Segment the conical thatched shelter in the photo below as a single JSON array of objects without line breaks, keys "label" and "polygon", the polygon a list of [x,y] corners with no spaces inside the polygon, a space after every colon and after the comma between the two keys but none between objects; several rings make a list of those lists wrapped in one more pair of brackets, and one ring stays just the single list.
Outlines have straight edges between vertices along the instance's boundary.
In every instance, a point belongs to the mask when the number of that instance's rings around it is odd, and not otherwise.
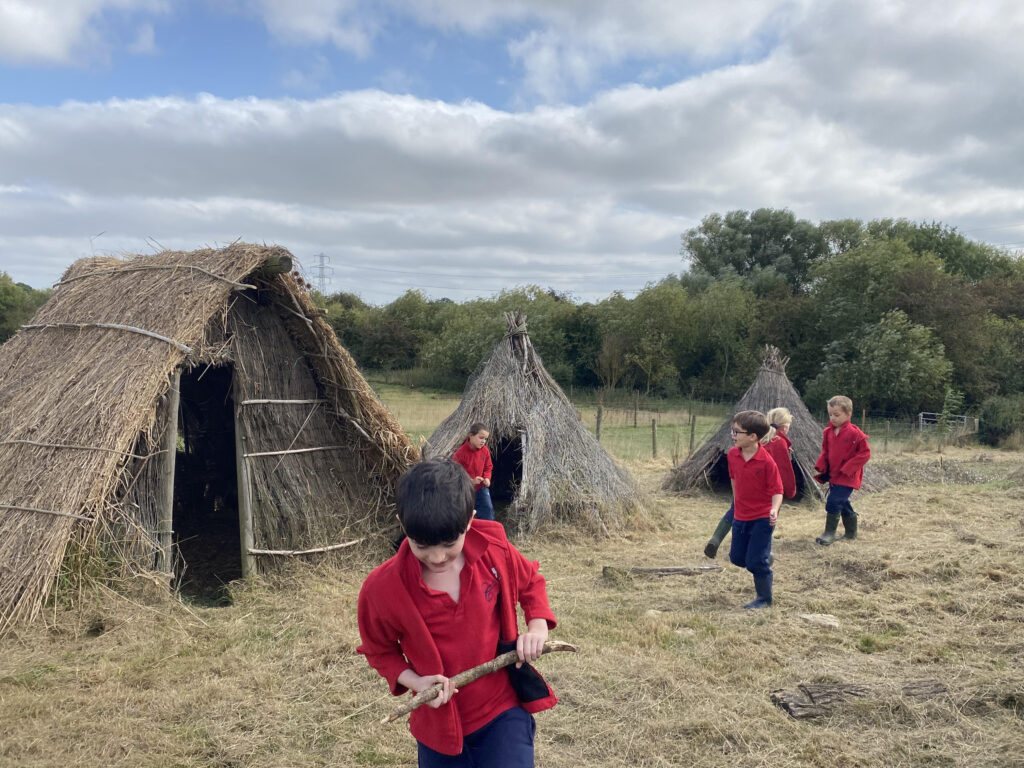
[{"label": "conical thatched shelter", "polygon": [[569,400],[545,369],[527,334],[525,318],[521,312],[505,315],[509,331],[497,345],[478,373],[469,381],[458,409],[439,426],[423,449],[425,458],[450,456],[466,438],[470,425],[478,421],[486,424],[490,434],[489,446],[494,462],[491,493],[497,503],[508,502],[507,523],[523,534],[550,520],[571,521],[605,533],[620,526],[628,514],[642,506],[631,477],[610,458],[592,434],[586,429]]},{"label": "conical thatched shelter", "polygon": [[0,629],[36,615],[71,542],[79,552],[101,549],[107,558],[138,568],[223,581],[288,560],[288,555],[330,556],[336,545],[386,526],[393,513],[393,487],[399,473],[416,458],[416,450],[358,372],[352,360],[291,273],[291,256],[285,249],[236,243],[223,249],[164,253],[146,257],[81,259],[72,266],[34,318],[0,349]]},{"label": "conical thatched shelter", "polygon": [[[810,487],[822,500],[825,496],[828,486],[817,483],[814,479],[814,466],[821,449],[823,426],[815,420],[784,372],[789,358],[781,358],[778,348],[766,345],[764,360],[753,383],[732,409],[734,414],[748,409],[766,413],[774,407],[786,407],[794,418],[788,436],[792,443],[793,465],[797,483],[797,498],[801,498]],[[732,417],[724,422],[720,428],[697,449],[692,457],[672,470],[661,485],[663,490],[680,491],[699,486],[729,488],[729,479],[726,455],[733,445],[731,435]],[[886,485],[884,480],[866,467],[864,478],[863,490],[877,490]]]}]

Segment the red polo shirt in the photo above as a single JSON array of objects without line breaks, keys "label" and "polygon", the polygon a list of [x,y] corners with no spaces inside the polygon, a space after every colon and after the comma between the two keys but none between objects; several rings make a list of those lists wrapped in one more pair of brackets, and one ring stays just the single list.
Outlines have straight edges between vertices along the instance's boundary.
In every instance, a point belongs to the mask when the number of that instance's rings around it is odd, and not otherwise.
[{"label": "red polo shirt", "polygon": [[779,471],[775,462],[762,446],[758,444],[758,450],[748,461],[744,460],[739,447],[733,447],[728,454],[729,475],[733,483],[734,495],[734,512],[736,520],[747,521],[770,517],[773,495],[784,493]]}]

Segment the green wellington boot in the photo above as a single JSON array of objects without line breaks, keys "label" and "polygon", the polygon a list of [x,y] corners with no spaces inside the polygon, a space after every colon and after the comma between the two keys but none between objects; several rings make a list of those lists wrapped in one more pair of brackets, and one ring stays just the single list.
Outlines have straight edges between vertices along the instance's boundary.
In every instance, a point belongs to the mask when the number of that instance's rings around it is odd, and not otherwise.
[{"label": "green wellington boot", "polygon": [[858,521],[856,513],[849,515],[842,515],[842,521],[845,533],[842,538],[845,540],[857,540],[857,535]]},{"label": "green wellington boot", "polygon": [[710,558],[715,558],[719,547],[722,541],[731,529],[731,522],[723,518],[719,523],[713,535],[704,548],[704,554]]},{"label": "green wellington boot", "polygon": [[822,535],[818,536],[815,540],[818,544],[825,546],[831,545],[836,540],[836,533],[840,519],[839,515],[828,514],[826,517],[825,529]]}]

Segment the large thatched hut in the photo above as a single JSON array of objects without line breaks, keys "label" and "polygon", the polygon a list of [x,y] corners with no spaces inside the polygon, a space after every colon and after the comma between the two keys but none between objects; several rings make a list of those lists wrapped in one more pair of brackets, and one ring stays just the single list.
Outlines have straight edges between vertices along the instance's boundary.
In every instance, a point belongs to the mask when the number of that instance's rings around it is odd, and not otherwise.
[{"label": "large thatched hut", "polygon": [[385,527],[393,514],[393,488],[398,475],[416,456],[416,450],[358,372],[352,360],[291,273],[291,256],[285,249],[236,243],[225,248],[126,258],[85,258],[72,265],[34,318],[0,349],[0,628],[36,615],[72,542],[77,552],[102,551],[108,560],[197,580],[223,582],[314,549],[329,558],[341,543]]},{"label": "large thatched hut", "polygon": [[584,426],[570,401],[545,369],[527,334],[525,317],[519,312],[504,315],[509,328],[475,376],[469,380],[459,407],[437,429],[423,448],[424,458],[449,457],[464,440],[472,423],[484,422],[490,433],[489,447],[495,464],[490,493],[499,507],[507,503],[506,523],[521,533],[533,531],[543,523],[555,520],[574,523],[605,533],[620,526],[630,513],[641,510],[641,500],[630,476],[611,459],[593,435]]},{"label": "large thatched hut", "polygon": [[[781,358],[778,348],[767,345],[763,362],[753,383],[732,409],[734,414],[748,409],[766,413],[774,407],[786,407],[794,417],[788,436],[792,443],[792,460],[797,483],[797,499],[810,492],[824,499],[828,486],[817,483],[814,479],[814,465],[820,452],[823,427],[811,414],[784,371],[789,358]],[[662,490],[680,491],[695,487],[729,488],[729,480],[726,456],[733,444],[730,432],[732,421],[731,417],[695,451],[691,458],[674,468],[663,481]],[[885,480],[866,467],[863,490],[876,490],[885,485]]]}]

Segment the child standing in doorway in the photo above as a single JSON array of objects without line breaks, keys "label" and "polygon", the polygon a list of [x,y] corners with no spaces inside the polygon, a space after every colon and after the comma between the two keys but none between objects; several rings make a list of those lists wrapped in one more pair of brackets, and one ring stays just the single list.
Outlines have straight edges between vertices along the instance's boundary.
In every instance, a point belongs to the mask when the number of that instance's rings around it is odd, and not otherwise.
[{"label": "child standing in doorway", "polygon": [[452,456],[453,460],[465,469],[473,483],[475,502],[476,518],[482,520],[495,520],[495,515],[489,490],[493,468],[491,455],[486,445],[489,435],[486,425],[480,422],[475,422],[470,426],[467,438]]}]

